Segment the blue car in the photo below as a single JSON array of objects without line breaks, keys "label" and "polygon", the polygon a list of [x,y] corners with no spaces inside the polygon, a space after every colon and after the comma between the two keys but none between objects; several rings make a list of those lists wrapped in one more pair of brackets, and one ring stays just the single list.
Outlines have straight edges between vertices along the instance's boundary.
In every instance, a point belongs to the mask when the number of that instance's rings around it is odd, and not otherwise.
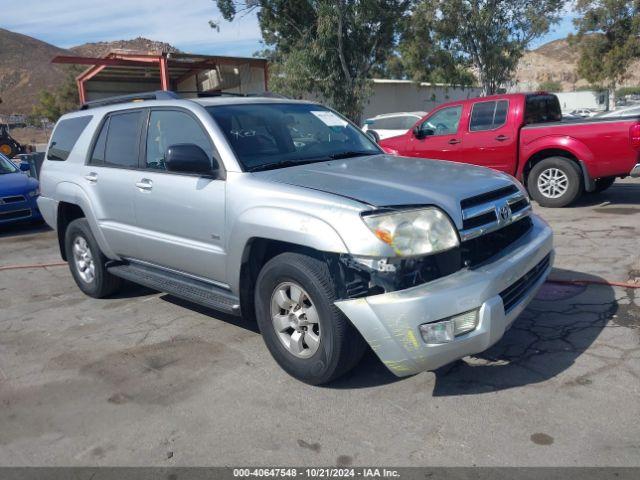
[{"label": "blue car", "polygon": [[[0,155],[0,227],[10,223],[22,221],[38,221],[42,219],[41,215],[36,203],[36,200],[40,193],[38,181],[22,172],[20,168],[16,167],[14,163],[1,153]],[[27,169],[29,164],[25,164]]]}]

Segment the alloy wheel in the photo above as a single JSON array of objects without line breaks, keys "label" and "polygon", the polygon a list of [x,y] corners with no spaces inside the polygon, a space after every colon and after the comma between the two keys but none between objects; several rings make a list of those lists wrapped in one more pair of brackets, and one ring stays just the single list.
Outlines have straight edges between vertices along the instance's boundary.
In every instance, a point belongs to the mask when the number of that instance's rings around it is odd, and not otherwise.
[{"label": "alloy wheel", "polygon": [[569,186],[569,179],[565,172],[557,168],[548,168],[540,173],[537,180],[537,185],[540,192],[545,197],[554,199],[560,197],[565,194]]}]

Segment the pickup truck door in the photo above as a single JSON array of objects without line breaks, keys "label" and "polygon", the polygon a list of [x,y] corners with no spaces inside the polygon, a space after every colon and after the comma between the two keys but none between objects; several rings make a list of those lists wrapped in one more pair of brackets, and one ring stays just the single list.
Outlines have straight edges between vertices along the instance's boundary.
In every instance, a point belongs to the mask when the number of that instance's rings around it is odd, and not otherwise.
[{"label": "pickup truck door", "polygon": [[137,251],[136,258],[156,265],[225,284],[226,256],[223,248],[225,235],[225,181],[192,174],[168,172],[164,164],[164,157],[168,146],[179,144],[194,144],[200,147],[213,159],[215,150],[210,138],[198,119],[186,110],[177,108],[150,109],[141,158],[141,167],[136,178],[131,180],[135,189],[134,204],[137,223],[141,230],[140,246]]},{"label": "pickup truck door", "polygon": [[460,122],[462,114],[462,105],[457,105],[440,109],[434,112],[425,119],[419,126],[420,133],[418,136],[410,133],[406,149],[406,155],[414,157],[455,161],[461,161],[461,153],[462,139],[460,135]]},{"label": "pickup truck door", "polygon": [[509,115],[509,100],[493,100],[491,101],[481,101],[473,104],[468,123],[462,136],[462,145],[461,154],[465,162],[498,170],[511,174],[515,173],[518,151],[518,143],[517,126],[514,119],[515,115]]}]

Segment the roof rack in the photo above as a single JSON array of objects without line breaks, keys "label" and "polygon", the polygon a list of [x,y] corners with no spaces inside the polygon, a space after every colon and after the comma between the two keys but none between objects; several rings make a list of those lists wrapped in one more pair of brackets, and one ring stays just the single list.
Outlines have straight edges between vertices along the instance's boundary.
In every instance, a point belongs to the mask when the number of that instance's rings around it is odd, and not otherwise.
[{"label": "roof rack", "polygon": [[180,98],[174,91],[166,91],[158,90],[160,91],[146,92],[110,97],[84,103],[80,109],[84,110],[92,108],[130,102],[138,102],[148,100],[171,100]]}]

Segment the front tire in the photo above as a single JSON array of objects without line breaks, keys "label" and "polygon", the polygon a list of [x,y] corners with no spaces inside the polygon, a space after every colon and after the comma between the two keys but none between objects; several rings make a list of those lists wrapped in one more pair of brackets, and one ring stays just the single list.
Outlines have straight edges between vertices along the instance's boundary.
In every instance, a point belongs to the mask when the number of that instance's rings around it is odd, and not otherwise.
[{"label": "front tire", "polygon": [[85,218],[80,218],[71,222],[68,226],[65,233],[65,251],[70,270],[78,287],[87,295],[96,298],[102,298],[110,295],[117,291],[121,284],[121,279],[109,273],[106,268],[107,259],[102,253],[91,231],[89,224]]},{"label": "front tire", "polygon": [[576,163],[569,159],[564,157],[549,157],[536,164],[532,169],[527,180],[527,187],[530,194],[539,204],[544,207],[557,208],[569,205],[582,195],[584,188],[582,176],[580,168]]},{"label": "front tire", "polygon": [[366,348],[364,340],[344,315],[334,304],[336,297],[336,287],[326,263],[320,259],[297,253],[282,253],[265,264],[257,279],[255,295],[256,316],[265,344],[276,361],[285,371],[295,378],[312,385],[328,383],[349,371],[359,362]]}]

